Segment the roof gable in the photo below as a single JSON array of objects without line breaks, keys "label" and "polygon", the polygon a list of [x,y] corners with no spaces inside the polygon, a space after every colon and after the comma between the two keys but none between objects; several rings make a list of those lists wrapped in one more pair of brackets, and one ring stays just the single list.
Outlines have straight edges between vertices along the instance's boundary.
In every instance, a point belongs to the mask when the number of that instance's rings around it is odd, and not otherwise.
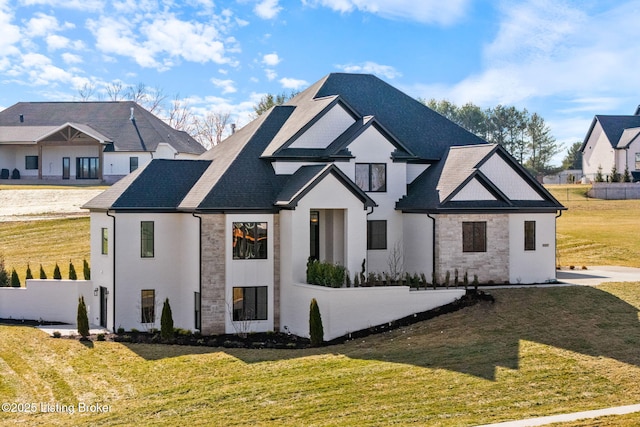
[{"label": "roof gable", "polygon": [[599,123],[609,142],[613,148],[624,148],[622,147],[618,147],[624,132],[627,129],[640,127],[640,116],[636,115],[620,116],[622,115],[596,115],[593,120],[589,130],[586,135],[580,150],[583,151],[597,123]]},{"label": "roof gable", "polygon": [[356,197],[362,201],[365,208],[368,207],[377,206],[377,204],[338,168],[332,164],[320,165],[303,166],[294,173],[284,185],[282,189],[276,198],[275,205],[287,208],[295,208],[300,200],[319,183],[329,175],[333,176]]}]

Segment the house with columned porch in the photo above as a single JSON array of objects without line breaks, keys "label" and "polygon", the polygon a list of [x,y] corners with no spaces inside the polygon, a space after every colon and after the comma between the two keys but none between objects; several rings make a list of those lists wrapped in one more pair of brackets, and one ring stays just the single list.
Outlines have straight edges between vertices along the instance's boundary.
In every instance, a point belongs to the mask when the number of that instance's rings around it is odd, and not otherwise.
[{"label": "house with columned porch", "polygon": [[175,326],[208,334],[277,331],[308,335],[309,300],[316,298],[322,314],[326,340],[452,302],[464,293],[464,289],[410,290],[408,286],[356,287],[327,288],[306,283],[307,263],[312,260],[345,266],[349,275],[389,272],[394,258],[405,273],[424,275],[442,283],[447,273],[479,277],[481,283],[537,283],[555,281],[555,220],[564,207],[500,146],[489,144],[373,75],[336,73],[327,75],[283,105],[274,107],[195,160],[153,160],[121,180],[85,205],[90,211],[92,279],[104,318],[99,321],[109,328],[159,328],[161,303],[169,298]]},{"label": "house with columned porch", "polygon": [[65,182],[100,182],[113,183],[139,167],[144,166],[153,159],[172,158],[180,159],[197,157],[206,150],[186,132],[176,130],[133,101],[120,102],[20,102],[0,112],[0,170],[4,170],[4,179],[18,175],[21,179],[38,180],[61,180]]}]

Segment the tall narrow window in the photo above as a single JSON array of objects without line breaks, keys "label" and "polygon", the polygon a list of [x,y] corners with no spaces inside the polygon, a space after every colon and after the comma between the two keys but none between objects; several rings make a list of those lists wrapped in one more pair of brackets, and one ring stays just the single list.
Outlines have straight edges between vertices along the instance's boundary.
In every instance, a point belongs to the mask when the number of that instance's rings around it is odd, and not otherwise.
[{"label": "tall narrow window", "polygon": [[367,222],[367,249],[370,250],[383,249],[387,249],[387,220],[372,220]]},{"label": "tall narrow window", "polygon": [[141,221],[141,257],[146,258],[150,258],[154,257],[154,221]]},{"label": "tall narrow window", "polygon": [[201,296],[200,292],[194,292],[194,328],[200,330],[201,328]]},{"label": "tall narrow window", "polygon": [[131,157],[129,158],[130,162],[130,172],[131,172],[135,171],[138,167],[138,157]]},{"label": "tall narrow window", "polygon": [[101,253],[104,254],[108,254],[108,229],[106,228],[102,228],[101,231]]},{"label": "tall narrow window", "polygon": [[234,222],[232,239],[233,245],[233,259],[267,259],[267,245],[268,241],[267,228],[267,222]]},{"label": "tall narrow window", "polygon": [[155,290],[141,290],[141,323],[155,323]]},{"label": "tall narrow window", "polygon": [[260,320],[267,320],[267,288],[266,286],[259,287],[233,287],[233,321]]},{"label": "tall narrow window", "polygon": [[486,222],[462,222],[463,240],[463,252],[486,252]]},{"label": "tall narrow window", "polygon": [[531,251],[536,249],[536,221],[524,221],[524,247],[525,251]]},{"label": "tall narrow window", "polygon": [[635,153],[635,169],[636,171],[640,171],[640,153]]},{"label": "tall narrow window", "polygon": [[357,163],[355,166],[355,179],[356,185],[364,191],[369,192],[386,192],[386,163]]}]

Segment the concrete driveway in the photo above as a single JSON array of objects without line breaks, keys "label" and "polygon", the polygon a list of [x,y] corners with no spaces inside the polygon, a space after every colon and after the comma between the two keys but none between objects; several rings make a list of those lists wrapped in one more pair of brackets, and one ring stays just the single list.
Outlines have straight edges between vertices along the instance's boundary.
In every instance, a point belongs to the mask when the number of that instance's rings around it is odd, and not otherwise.
[{"label": "concrete driveway", "polygon": [[605,282],[623,282],[640,281],[640,268],[611,266],[593,266],[586,270],[571,270],[565,269],[557,271],[557,280],[563,283],[575,285],[592,286],[598,285]]}]

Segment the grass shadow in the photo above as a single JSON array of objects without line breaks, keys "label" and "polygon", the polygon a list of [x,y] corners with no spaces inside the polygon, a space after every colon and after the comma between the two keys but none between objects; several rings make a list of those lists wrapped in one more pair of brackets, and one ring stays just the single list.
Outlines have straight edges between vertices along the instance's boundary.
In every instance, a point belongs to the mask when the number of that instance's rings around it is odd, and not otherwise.
[{"label": "grass shadow", "polygon": [[350,341],[342,344],[310,349],[288,350],[264,349],[229,349],[221,347],[198,347],[145,344],[123,344],[136,354],[148,360],[187,355],[222,352],[248,363],[294,359],[321,354],[340,354],[353,359],[373,360],[455,371],[494,381],[498,366],[514,370],[519,368],[522,341],[531,341],[595,357],[606,357],[640,367],[640,355],[637,351],[640,340],[640,325],[637,308],[612,294],[596,288],[577,287],[503,289],[491,291],[496,298],[496,303],[482,302],[474,306],[395,330]]}]

